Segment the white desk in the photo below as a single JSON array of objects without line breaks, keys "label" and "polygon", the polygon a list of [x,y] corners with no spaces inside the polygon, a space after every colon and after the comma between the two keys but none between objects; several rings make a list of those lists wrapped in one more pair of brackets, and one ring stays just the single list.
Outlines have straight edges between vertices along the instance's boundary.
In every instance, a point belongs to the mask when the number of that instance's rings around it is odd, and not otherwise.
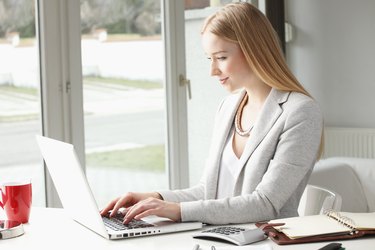
[{"label": "white desk", "polygon": [[[19,237],[5,240],[0,240],[0,248],[9,250],[20,249],[24,250],[55,249],[66,249],[70,250],[83,249],[98,249],[145,250],[153,250],[157,249],[164,250],[191,250],[194,244],[199,244],[203,250],[209,250],[211,245],[232,247],[235,245],[205,240],[201,240],[192,238],[193,231],[178,233],[157,235],[119,240],[107,240],[70,219],[64,212],[63,209],[41,208],[33,207],[31,211],[30,222],[24,225],[25,234]],[[270,244],[275,250],[280,249],[287,250],[291,249],[316,250],[329,242],[280,246],[267,239],[264,241],[252,244],[251,246]],[[357,240],[341,241],[346,250],[359,249],[375,249],[375,237]]]}]

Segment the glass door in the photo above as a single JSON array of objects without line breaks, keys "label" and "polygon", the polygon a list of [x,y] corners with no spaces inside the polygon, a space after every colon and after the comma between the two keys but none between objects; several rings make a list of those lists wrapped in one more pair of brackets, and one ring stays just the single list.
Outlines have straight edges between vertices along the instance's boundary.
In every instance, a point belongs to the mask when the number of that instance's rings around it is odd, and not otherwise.
[{"label": "glass door", "polygon": [[190,80],[192,97],[188,102],[188,126],[190,185],[194,185],[198,183],[202,175],[210,145],[215,113],[220,102],[226,94],[225,90],[220,86],[214,78],[210,76],[210,64],[202,47],[201,40],[201,36],[200,32],[205,18],[214,13],[223,5],[229,1],[207,1],[203,2],[199,5],[193,1],[187,1],[185,4],[185,30],[186,68],[187,76]]},{"label": "glass door", "polygon": [[147,191],[168,188],[168,180],[166,164],[166,122],[164,64],[164,55],[161,22],[161,4],[159,0],[130,1],[99,1],[81,0],[82,65],[84,105],[85,140],[86,156],[86,173],[98,205],[102,207],[114,198],[123,194],[128,191]]},{"label": "glass door", "polygon": [[41,134],[40,90],[38,47],[38,43],[36,35],[35,1],[30,1],[0,0],[0,120],[0,182],[7,181],[31,179],[33,187],[33,206],[45,206],[44,173],[41,157],[35,139],[35,134]]}]

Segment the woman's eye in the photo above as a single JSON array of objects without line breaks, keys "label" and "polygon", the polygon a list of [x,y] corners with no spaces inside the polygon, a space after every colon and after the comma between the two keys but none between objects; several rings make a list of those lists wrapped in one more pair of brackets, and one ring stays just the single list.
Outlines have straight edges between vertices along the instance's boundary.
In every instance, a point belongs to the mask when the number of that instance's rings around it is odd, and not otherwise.
[{"label": "woman's eye", "polygon": [[216,58],[207,57],[207,59],[211,61],[214,60],[222,61],[228,58],[226,57],[222,56],[224,57],[214,57]]}]

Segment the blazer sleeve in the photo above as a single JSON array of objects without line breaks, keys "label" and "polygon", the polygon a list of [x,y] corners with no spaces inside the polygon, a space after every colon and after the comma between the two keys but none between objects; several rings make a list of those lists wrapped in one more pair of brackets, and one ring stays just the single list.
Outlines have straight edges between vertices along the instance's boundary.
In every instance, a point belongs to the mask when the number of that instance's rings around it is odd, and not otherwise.
[{"label": "blazer sleeve", "polygon": [[274,154],[261,181],[252,193],[244,194],[235,197],[213,200],[200,200],[188,202],[181,202],[181,207],[182,221],[200,221],[211,224],[246,223],[273,219],[278,217],[280,211],[294,193],[302,181],[307,179],[317,159],[320,145],[323,123],[320,109],[314,101],[310,100],[302,103],[294,103],[293,108],[288,113],[285,119],[282,131],[280,135],[275,149]]}]

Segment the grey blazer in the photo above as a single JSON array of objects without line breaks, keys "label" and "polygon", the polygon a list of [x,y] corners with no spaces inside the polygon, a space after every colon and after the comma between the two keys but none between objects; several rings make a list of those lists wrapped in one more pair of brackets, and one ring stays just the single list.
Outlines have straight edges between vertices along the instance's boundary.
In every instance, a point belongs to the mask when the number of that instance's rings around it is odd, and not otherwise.
[{"label": "grey blazer", "polygon": [[321,112],[316,102],[308,96],[295,92],[286,92],[272,89],[265,102],[241,158],[242,169],[236,179],[233,197],[221,199],[216,199],[221,157],[226,140],[232,127],[234,118],[237,108],[245,93],[244,90],[229,96],[221,103],[216,116],[212,138],[212,142],[203,176],[199,184],[188,189],[159,192],[165,201],[180,202],[182,221],[200,221],[211,224],[246,223],[261,221],[278,218],[298,216],[297,209],[300,199],[317,158],[322,134],[323,122]]}]

